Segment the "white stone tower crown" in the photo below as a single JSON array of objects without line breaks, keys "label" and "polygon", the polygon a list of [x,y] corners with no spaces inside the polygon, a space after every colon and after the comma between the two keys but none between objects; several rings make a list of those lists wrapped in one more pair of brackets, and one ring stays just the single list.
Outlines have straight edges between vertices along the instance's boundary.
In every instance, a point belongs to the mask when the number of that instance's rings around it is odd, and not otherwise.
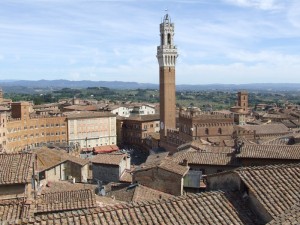
[{"label": "white stone tower crown", "polygon": [[177,57],[178,57],[176,45],[175,47],[174,42],[174,37],[173,39],[174,33],[174,23],[171,23],[171,20],[168,14],[166,14],[161,24],[160,25],[160,37],[161,43],[160,41],[160,46],[157,47],[157,56],[158,62],[160,67],[175,67]]}]

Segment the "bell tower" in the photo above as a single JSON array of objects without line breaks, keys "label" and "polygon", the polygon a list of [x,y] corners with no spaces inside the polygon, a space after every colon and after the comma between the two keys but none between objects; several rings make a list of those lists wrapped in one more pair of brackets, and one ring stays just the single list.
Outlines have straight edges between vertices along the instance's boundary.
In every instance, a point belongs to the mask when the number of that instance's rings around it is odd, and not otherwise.
[{"label": "bell tower", "polygon": [[163,19],[162,23],[160,25],[160,46],[157,47],[157,57],[159,65],[159,71],[160,93],[160,134],[161,138],[166,136],[167,129],[176,129],[176,112],[175,79],[175,68],[176,60],[178,56],[176,47],[174,44],[174,23],[171,23],[171,20],[168,14],[166,14]]}]

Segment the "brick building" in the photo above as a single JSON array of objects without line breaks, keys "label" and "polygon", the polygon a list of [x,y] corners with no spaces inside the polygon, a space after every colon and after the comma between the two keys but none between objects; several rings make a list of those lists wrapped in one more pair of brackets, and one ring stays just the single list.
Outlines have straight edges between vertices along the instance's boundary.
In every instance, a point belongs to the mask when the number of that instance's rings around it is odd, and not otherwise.
[{"label": "brick building", "polygon": [[67,143],[67,124],[66,117],[59,113],[46,116],[40,116],[33,113],[32,106],[29,102],[16,102],[11,104],[11,115],[6,121],[6,128],[7,132],[6,137],[6,143],[5,150],[10,152],[14,152],[39,146],[46,143]]},{"label": "brick building", "polygon": [[123,118],[119,117],[117,120],[118,134],[118,144],[123,145],[136,145],[142,148],[146,147],[145,143],[148,137],[149,138],[154,133],[158,133],[159,131],[159,115],[155,114],[156,115],[146,115],[134,117]]}]

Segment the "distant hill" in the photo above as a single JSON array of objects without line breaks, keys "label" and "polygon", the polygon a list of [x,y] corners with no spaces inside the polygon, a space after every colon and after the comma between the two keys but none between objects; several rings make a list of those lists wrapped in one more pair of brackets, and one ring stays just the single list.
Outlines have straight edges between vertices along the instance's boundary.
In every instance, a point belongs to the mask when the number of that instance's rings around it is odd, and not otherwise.
[{"label": "distant hill", "polygon": [[[62,80],[40,80],[36,81],[24,80],[0,80],[0,86],[5,90],[11,89],[8,91],[12,93],[12,89],[20,91],[20,87],[24,87],[26,90],[31,89],[38,89],[38,88],[51,90],[55,90],[63,88],[76,88],[99,87],[105,87],[113,89],[158,89],[160,85],[149,83],[126,82],[118,81],[88,81],[90,80],[74,81],[66,80],[60,79]],[[178,91],[188,90],[193,91],[207,91],[211,90],[230,91],[242,90],[255,91],[293,91],[300,91],[300,83],[255,83],[251,84],[216,84],[194,85],[185,85],[183,84],[175,86]]]}]

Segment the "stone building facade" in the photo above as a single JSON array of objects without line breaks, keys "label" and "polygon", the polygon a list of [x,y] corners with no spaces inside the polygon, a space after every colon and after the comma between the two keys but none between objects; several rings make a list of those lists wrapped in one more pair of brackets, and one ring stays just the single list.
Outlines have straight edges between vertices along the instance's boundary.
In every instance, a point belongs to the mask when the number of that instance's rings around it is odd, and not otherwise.
[{"label": "stone building facade", "polygon": [[170,160],[164,160],[159,163],[155,165],[155,164],[148,164],[143,165],[139,168],[135,169],[133,173],[133,183],[136,182],[151,188],[167,193],[178,196],[183,194],[184,188],[184,178],[187,174],[189,170],[189,166],[184,166]]},{"label": "stone building facade", "polygon": [[56,114],[45,116],[39,116],[33,113],[32,112],[32,105],[28,102],[16,102],[11,104],[11,116],[7,119],[6,124],[6,128],[7,132],[6,137],[6,144],[4,149],[9,152],[14,152],[22,150],[29,149],[42,145],[46,143],[67,143],[67,124],[66,117],[61,114]]},{"label": "stone building facade", "polygon": [[94,157],[91,159],[92,165],[92,170],[93,178],[95,181],[99,180],[105,182],[105,183],[114,182],[119,182],[121,177],[126,171],[130,169],[131,164],[130,163],[130,158],[127,154],[119,153],[111,153],[109,154],[99,154]]},{"label": "stone building facade", "polygon": [[117,143],[116,128],[116,115],[109,112],[89,112],[83,111],[85,112],[75,112],[67,114],[68,130],[68,141],[70,145],[78,145],[84,149],[91,149],[97,146],[114,145]]}]

